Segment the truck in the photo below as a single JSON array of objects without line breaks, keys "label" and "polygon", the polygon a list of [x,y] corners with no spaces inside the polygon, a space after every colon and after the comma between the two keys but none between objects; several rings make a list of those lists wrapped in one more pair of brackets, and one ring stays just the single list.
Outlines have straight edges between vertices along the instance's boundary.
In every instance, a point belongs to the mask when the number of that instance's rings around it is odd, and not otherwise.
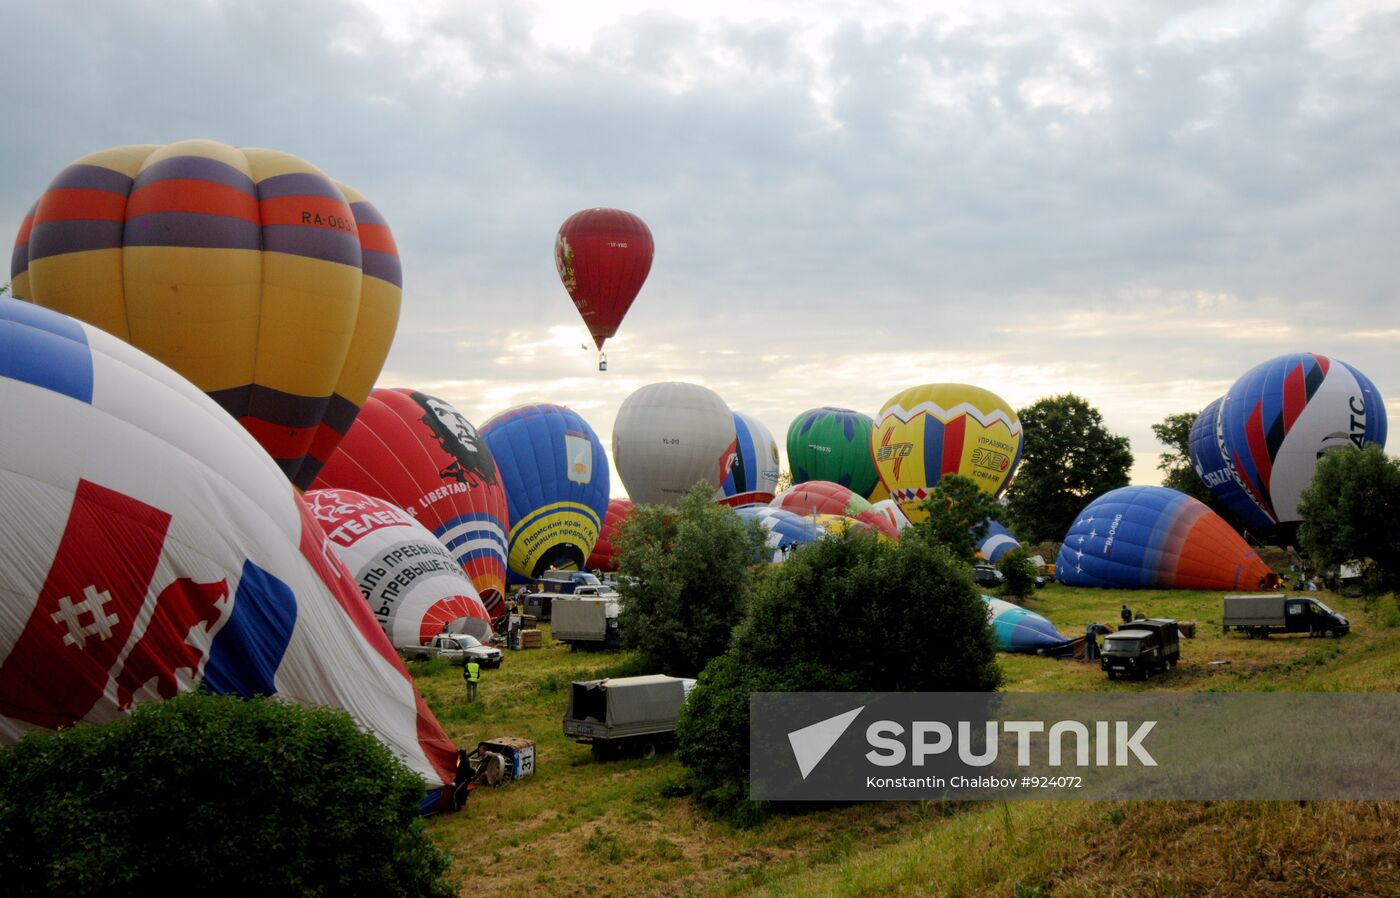
[{"label": "truck", "polygon": [[534,616],[539,620],[552,620],[552,601],[563,596],[617,596],[616,591],[610,586],[604,584],[592,573],[581,571],[548,570],[544,572],[533,584],[531,590],[526,593],[523,602],[523,613]]},{"label": "truck", "polygon": [[471,635],[442,633],[434,637],[426,644],[417,644],[398,646],[398,650],[407,661],[425,661],[440,657],[452,664],[464,665],[471,660],[477,661],[484,668],[499,668],[503,660],[503,654],[499,649],[485,645]]},{"label": "truck", "polygon": [[552,603],[551,629],[553,638],[569,644],[573,648],[622,648],[622,641],[619,626],[619,603],[616,595],[591,595],[581,591],[571,596],[559,596]]},{"label": "truck", "polygon": [[659,675],[646,675],[572,682],[563,722],[564,734],[578,743],[590,744],[596,757],[605,758],[632,750],[647,758],[674,744],[674,732],[681,709],[696,680]]},{"label": "truck", "polygon": [[1349,632],[1349,620],[1316,599],[1276,592],[1259,594],[1226,595],[1223,599],[1224,607],[1222,619],[1223,631],[1228,634],[1232,630],[1246,632],[1250,638],[1265,638],[1274,633],[1305,633],[1313,637],[1341,637]]},{"label": "truck", "polygon": [[1175,667],[1179,660],[1179,640],[1178,621],[1170,619],[1156,618],[1132,621],[1106,636],[1100,659],[1101,667],[1111,680],[1124,676],[1136,676],[1145,680],[1155,672],[1164,672]]}]

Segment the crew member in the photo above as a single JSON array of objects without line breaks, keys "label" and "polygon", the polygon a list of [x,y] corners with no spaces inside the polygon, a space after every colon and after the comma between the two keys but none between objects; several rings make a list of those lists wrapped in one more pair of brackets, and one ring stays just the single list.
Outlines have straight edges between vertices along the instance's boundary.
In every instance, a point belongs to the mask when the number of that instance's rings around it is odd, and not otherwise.
[{"label": "crew member", "polygon": [[464,678],[466,682],[467,692],[469,702],[475,702],[477,697],[477,692],[481,669],[479,663],[475,660],[469,660],[464,668]]}]

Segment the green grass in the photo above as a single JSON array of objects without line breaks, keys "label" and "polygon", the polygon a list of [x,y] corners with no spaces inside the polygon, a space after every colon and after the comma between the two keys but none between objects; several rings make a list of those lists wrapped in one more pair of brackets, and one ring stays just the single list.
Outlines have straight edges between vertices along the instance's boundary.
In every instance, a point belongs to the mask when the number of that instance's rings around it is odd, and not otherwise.
[{"label": "green grass", "polygon": [[[553,644],[539,651],[508,652],[503,668],[484,672],[477,704],[467,705],[460,668],[430,664],[411,667],[423,696],[461,748],[507,734],[536,741],[538,773],[522,782],[475,791],[467,809],[428,821],[433,840],[453,855],[462,895],[802,896],[837,895],[1177,895],[1382,894],[1400,891],[1392,838],[1400,817],[1394,805],[1370,803],[1297,804],[1180,802],[872,803],[775,816],[754,830],[735,830],[710,820],[688,793],[685,772],[670,754],[601,762],[561,733],[568,684],[575,679],[643,673],[628,654],[582,653]],[[1028,656],[1000,655],[1011,691],[1226,690],[1395,690],[1400,682],[1400,620],[1387,600],[1368,616],[1359,600],[1319,596],[1353,621],[1353,634],[1337,641],[1280,636],[1262,641],[1220,634],[1220,592],[1083,591],[1054,584],[1024,603],[1073,636],[1092,620],[1117,624],[1120,601],[1149,615],[1198,621],[1197,639],[1183,640],[1180,666],[1147,682],[1109,681],[1096,665]]]}]

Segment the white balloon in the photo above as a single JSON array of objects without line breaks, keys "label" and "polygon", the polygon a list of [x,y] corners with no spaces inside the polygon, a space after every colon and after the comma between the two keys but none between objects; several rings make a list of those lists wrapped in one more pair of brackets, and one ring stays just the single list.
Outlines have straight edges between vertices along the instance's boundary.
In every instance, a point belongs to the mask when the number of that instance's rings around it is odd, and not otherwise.
[{"label": "white balloon", "polygon": [[696,483],[704,480],[713,488],[719,488],[736,441],[736,432],[730,409],[716,392],[696,384],[668,382],[648,385],[634,392],[621,404],[613,429],[613,459],[630,498],[639,504],[677,504]]}]

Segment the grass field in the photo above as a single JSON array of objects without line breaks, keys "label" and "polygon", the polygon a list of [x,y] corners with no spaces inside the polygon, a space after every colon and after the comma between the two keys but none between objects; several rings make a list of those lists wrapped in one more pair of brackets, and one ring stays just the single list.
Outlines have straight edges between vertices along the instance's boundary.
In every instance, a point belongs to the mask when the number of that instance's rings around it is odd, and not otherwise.
[{"label": "grass field", "polygon": [[[560,730],[569,681],[639,672],[629,655],[575,652],[552,644],[539,651],[509,652],[501,670],[485,672],[478,703],[467,705],[460,669],[436,663],[413,667],[420,690],[451,736],[464,748],[490,737],[516,735],[536,740],[538,773],[523,782],[476,791],[464,812],[432,818],[428,831],[453,857],[462,895],[706,895],[718,896],[923,895],[983,896],[1400,895],[1399,806],[1389,803],[1066,802],[876,803],[776,816],[754,830],[739,830],[711,821],[684,792],[685,772],[672,756],[597,762],[586,746],[567,741]],[[1180,666],[1145,683],[1110,681],[1094,665],[1029,656],[1000,655],[1010,691],[1142,690],[1395,690],[1400,684],[1400,629],[1393,618],[1366,614],[1359,600],[1316,594],[1353,621],[1353,634],[1337,641],[1282,636],[1261,641],[1220,634],[1220,593],[1078,590],[1054,584],[1024,603],[1073,636],[1094,620],[1116,625],[1120,600],[1148,615],[1198,621],[1197,639],[1183,642]]]}]

